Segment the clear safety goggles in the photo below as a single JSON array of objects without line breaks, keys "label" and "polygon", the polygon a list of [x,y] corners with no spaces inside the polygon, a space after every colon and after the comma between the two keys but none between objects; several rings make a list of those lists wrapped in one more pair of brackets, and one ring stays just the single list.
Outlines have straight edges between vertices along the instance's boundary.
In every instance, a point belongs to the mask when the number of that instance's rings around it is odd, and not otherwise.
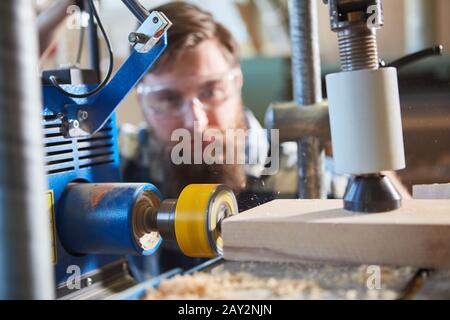
[{"label": "clear safety goggles", "polygon": [[225,73],[217,75],[204,77],[192,77],[166,82],[160,83],[156,85],[149,85],[144,83],[138,84],[138,95],[144,108],[149,108],[157,115],[163,116],[178,117],[183,116],[189,108],[193,105],[199,106],[208,111],[219,107],[231,98],[238,95],[241,85],[238,80],[239,71],[234,69]]}]

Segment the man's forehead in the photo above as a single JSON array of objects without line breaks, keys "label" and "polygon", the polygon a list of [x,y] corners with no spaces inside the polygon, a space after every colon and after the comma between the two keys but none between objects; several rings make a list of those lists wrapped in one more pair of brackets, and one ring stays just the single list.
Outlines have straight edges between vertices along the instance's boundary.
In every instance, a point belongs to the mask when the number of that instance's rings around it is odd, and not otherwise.
[{"label": "man's forehead", "polygon": [[192,48],[185,49],[177,55],[175,61],[168,61],[166,66],[161,67],[157,74],[152,74],[151,72],[144,77],[144,83],[155,84],[155,82],[179,80],[182,79],[188,79],[203,78],[224,73],[230,70],[230,64],[226,59],[223,52],[224,49],[215,41],[211,40],[207,40]]}]

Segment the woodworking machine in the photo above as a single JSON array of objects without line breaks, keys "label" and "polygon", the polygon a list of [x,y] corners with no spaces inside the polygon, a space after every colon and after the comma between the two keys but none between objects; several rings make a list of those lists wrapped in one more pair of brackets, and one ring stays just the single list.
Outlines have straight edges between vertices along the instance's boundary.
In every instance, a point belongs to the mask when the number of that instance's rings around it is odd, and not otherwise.
[{"label": "woodworking machine", "polygon": [[221,253],[220,221],[230,215],[237,213],[237,205],[232,191],[221,185],[193,185],[184,189],[178,200],[163,200],[159,191],[152,184],[120,184],[117,133],[114,111],[121,101],[145,74],[166,48],[167,42],[166,30],[172,25],[162,12],[146,13],[137,1],[123,1],[142,23],[138,30],[130,34],[129,40],[133,48],[131,55],[112,79],[100,91],[88,96],[87,91],[95,92],[94,83],[61,83],[64,79],[59,75],[71,72],[84,72],[76,70],[45,71],[43,79],[53,82],[44,86],[44,110],[48,178],[56,213],[57,246],[55,255],[57,284],[64,284],[68,277],[67,266],[80,265],[82,275],[110,264],[127,255],[149,256],[156,252],[162,239],[176,241],[182,252],[191,257],[211,258]]},{"label": "woodworking machine", "polygon": [[[55,280],[58,298],[83,297],[83,292],[98,287],[111,294],[126,287],[125,283],[131,276],[126,263],[126,256],[148,256],[154,254],[163,239],[176,242],[183,253],[191,257],[209,258],[219,255],[222,249],[220,222],[227,217],[238,212],[234,193],[223,185],[192,185],[184,189],[178,200],[164,200],[156,187],[149,183],[130,184],[121,182],[119,167],[118,129],[114,112],[121,102],[147,72],[164,51],[167,45],[167,31],[172,24],[162,12],[148,12],[137,0],[122,0],[141,23],[137,31],[131,33],[129,39],[132,50],[131,55],[110,80],[113,58],[109,41],[93,2],[87,1],[91,16],[90,23],[94,24],[95,19],[109,47],[111,63],[108,75],[100,84],[93,70],[82,70],[75,68],[44,71],[43,76],[43,124],[45,136],[45,167],[48,182],[47,203],[51,219],[53,264],[55,265]],[[26,283],[16,291],[13,284],[5,282],[5,291],[0,292],[3,298],[23,298],[50,297],[46,290],[37,287],[37,294],[30,277],[27,291]],[[16,13],[25,7],[31,13],[29,4],[20,2],[18,7],[8,6]],[[39,274],[31,270],[35,277],[44,277],[44,272]],[[14,275],[14,267],[7,271]],[[40,248],[46,248],[45,241]],[[2,268],[2,277],[6,274]]]},{"label": "woodworking machine", "polygon": [[378,53],[376,31],[383,26],[384,20],[381,0],[330,0],[324,2],[329,3],[331,27],[338,35],[339,48],[342,72],[327,76],[327,84],[331,131],[335,164],[337,172],[353,175],[344,200],[345,209],[358,212],[379,212],[395,210],[401,206],[401,196],[387,177],[381,174],[382,171],[392,171],[405,169],[405,159],[397,74],[397,69],[392,67],[381,67]]},{"label": "woodworking machine", "polygon": [[392,62],[388,66],[379,58],[376,33],[384,24],[382,0],[323,0],[329,7],[331,29],[337,33],[341,66],[341,72],[326,76],[328,101],[322,101],[322,90],[316,1],[308,0],[288,0],[289,8],[292,49],[292,68],[294,92],[294,102],[278,103],[270,106],[266,115],[266,127],[280,130],[280,140],[285,141],[298,141],[298,189],[299,199],[322,199],[327,197],[324,186],[323,143],[331,140],[333,144],[333,154],[336,173],[352,176],[344,198],[344,208],[350,211],[367,213],[391,211],[401,207],[401,196],[389,179],[381,172],[405,169],[405,158],[397,74],[397,69],[422,58],[442,54],[442,45],[420,51]]},{"label": "woodworking machine", "polygon": [[[0,204],[4,210],[15,214],[2,214],[0,223],[2,238],[0,254],[0,298],[52,298],[53,292],[46,287],[51,276],[46,249],[51,242],[57,294],[59,298],[106,297],[91,292],[97,288],[107,296],[120,292],[134,285],[126,260],[127,255],[148,256],[154,254],[163,240],[174,241],[186,256],[209,258],[222,254],[221,222],[238,211],[235,196],[229,188],[219,185],[194,185],[186,187],[177,199],[165,199],[152,183],[121,184],[115,111],[117,107],[163,53],[168,43],[167,31],[172,24],[162,12],[149,12],[136,0],[121,0],[141,23],[137,31],[130,33],[131,55],[112,77],[112,52],[108,38],[92,1],[87,1],[90,14],[90,30],[94,30],[94,18],[107,41],[111,62],[109,71],[104,81],[98,79],[98,70],[83,70],[73,68],[45,71],[42,76],[43,110],[39,115],[32,107],[41,98],[33,86],[33,50],[37,49],[16,34],[33,32],[32,8],[29,1],[1,1],[0,23],[12,28],[14,32],[1,34],[0,61],[5,69],[16,68],[7,83],[0,77],[0,102],[11,114],[10,118],[0,116],[1,159],[11,166],[2,166],[0,186],[4,200]],[[294,71],[296,90],[296,108],[275,108],[268,113],[271,126],[277,128],[280,121],[294,120],[298,132],[287,137],[299,141],[299,184],[305,188],[300,195],[306,198],[320,198],[325,196],[321,179],[323,151],[322,141],[330,135],[328,128],[330,123],[337,172],[354,175],[344,201],[346,210],[361,212],[378,212],[394,210],[401,205],[400,195],[382,171],[403,169],[405,163],[396,67],[383,67],[378,57],[376,30],[384,24],[381,0],[323,0],[330,5],[331,27],[338,33],[342,72],[327,76],[329,107],[321,99],[319,54],[317,40],[316,4],[314,0],[290,0],[290,10],[294,18]],[[42,194],[40,176],[38,124],[44,126],[45,166],[48,190],[46,198],[53,238],[47,238]],[[4,53],[3,42],[7,42],[17,55]],[[10,132],[18,133],[13,141]]]}]

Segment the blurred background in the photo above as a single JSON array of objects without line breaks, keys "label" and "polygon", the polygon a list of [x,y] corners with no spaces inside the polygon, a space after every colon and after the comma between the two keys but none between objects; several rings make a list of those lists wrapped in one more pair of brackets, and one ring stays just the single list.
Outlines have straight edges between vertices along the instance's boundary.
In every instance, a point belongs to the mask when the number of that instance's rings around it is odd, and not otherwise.
[{"label": "blurred background", "polygon": [[[407,161],[408,168],[399,173],[405,184],[409,187],[415,184],[441,182],[446,183],[450,181],[450,54],[450,18],[450,0],[385,0],[384,4],[385,26],[379,33],[379,45],[382,58],[387,62],[394,60],[408,54],[436,44],[444,45],[445,56],[430,58],[402,69],[399,74]],[[287,0],[230,0],[196,1],[192,2],[209,11],[220,21],[231,30],[240,43],[245,82],[243,94],[245,105],[254,111],[259,120],[263,123],[265,111],[271,102],[292,101],[292,92],[290,60],[289,25],[287,7]],[[119,1],[98,1],[106,29],[111,37],[116,58],[115,63],[116,70],[129,54],[128,33],[137,27],[136,21]],[[321,0],[317,0],[319,12],[320,46],[322,62],[323,75],[339,70],[337,35],[330,30],[328,8]],[[79,30],[68,25],[59,41],[60,45],[45,59],[41,61],[41,68],[61,67],[63,62],[76,61],[79,38]],[[138,124],[143,121],[134,93],[127,98],[118,111],[118,118],[120,123]],[[141,0],[148,9],[169,1],[154,0]],[[35,0],[37,9],[41,10],[49,4],[49,0]],[[84,19],[79,17],[74,10],[73,15],[68,23],[84,23]],[[104,70],[109,63],[105,53]],[[80,65],[86,65],[86,53]]]}]

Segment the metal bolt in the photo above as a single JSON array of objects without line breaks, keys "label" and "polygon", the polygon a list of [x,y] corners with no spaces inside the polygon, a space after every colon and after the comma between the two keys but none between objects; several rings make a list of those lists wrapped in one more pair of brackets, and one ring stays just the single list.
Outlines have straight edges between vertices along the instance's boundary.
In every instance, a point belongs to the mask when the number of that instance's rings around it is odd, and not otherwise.
[{"label": "metal bolt", "polygon": [[159,18],[158,17],[154,17],[153,19],[153,23],[155,24],[159,23]]},{"label": "metal bolt", "polygon": [[81,110],[79,111],[78,112],[78,120],[82,122],[87,120],[89,117],[89,113],[87,111]]},{"label": "metal bolt", "polygon": [[144,44],[148,42],[150,38],[146,35],[141,33],[136,33],[134,32],[129,34],[129,42],[133,45],[140,44]]},{"label": "metal bolt", "polygon": [[130,33],[129,36],[128,41],[129,39],[129,42],[133,44],[137,43],[137,37],[136,33]]},{"label": "metal bolt", "polygon": [[71,121],[70,120],[69,127],[71,129],[78,129],[80,126],[79,121],[75,120]]}]

